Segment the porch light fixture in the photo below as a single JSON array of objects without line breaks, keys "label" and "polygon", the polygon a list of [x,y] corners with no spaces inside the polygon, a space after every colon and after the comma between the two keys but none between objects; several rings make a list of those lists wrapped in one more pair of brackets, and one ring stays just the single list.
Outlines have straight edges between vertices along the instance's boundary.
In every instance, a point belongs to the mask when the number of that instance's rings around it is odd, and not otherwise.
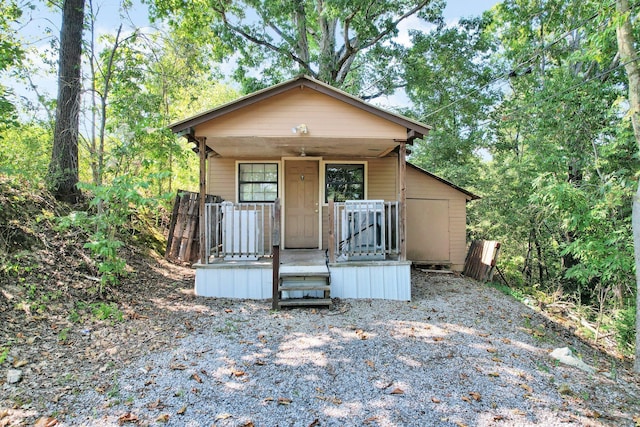
[{"label": "porch light fixture", "polygon": [[306,124],[299,124],[298,126],[292,127],[292,133],[295,134],[299,133],[302,134],[306,134],[308,133],[308,129]]}]

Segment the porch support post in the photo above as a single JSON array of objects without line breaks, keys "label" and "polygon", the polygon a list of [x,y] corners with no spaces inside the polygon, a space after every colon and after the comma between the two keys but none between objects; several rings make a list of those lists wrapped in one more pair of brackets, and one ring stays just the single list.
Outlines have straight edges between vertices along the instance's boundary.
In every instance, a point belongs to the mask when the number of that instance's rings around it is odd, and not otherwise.
[{"label": "porch support post", "polygon": [[399,258],[400,261],[406,261],[406,141],[400,141],[398,154],[399,168],[399,188],[400,192],[399,203],[400,207],[399,224],[399,229],[398,231],[400,239],[399,251],[400,249]]},{"label": "porch support post", "polygon": [[281,229],[280,227],[281,223],[281,209],[280,200],[279,198],[274,201],[274,206],[272,222],[272,252],[273,256],[272,261],[272,310],[279,310],[280,290],[279,292],[280,279],[279,275],[280,255]]},{"label": "porch support post", "polygon": [[328,243],[328,247],[329,263],[336,263],[336,254],[335,245],[336,247],[335,238],[335,206],[333,198],[330,198],[328,202],[328,218],[329,226]]},{"label": "porch support post", "polygon": [[200,162],[199,171],[199,251],[200,263],[207,265],[208,261],[206,258],[206,235],[205,210],[206,188],[206,137],[198,137],[199,158]]}]

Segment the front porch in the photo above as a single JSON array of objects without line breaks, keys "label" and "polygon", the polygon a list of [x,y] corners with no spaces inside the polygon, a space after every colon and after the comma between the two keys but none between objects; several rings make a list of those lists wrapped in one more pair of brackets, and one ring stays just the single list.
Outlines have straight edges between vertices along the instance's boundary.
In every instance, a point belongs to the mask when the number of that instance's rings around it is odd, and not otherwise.
[{"label": "front porch", "polygon": [[376,298],[400,300],[410,300],[410,262],[400,260],[399,203],[374,200],[350,201],[328,204],[327,249],[281,249],[280,231],[283,223],[280,213],[280,203],[277,199],[275,203],[206,203],[205,208],[205,262],[196,265],[196,294],[202,296],[259,299],[274,298],[274,307],[302,305],[330,305],[332,298]]},{"label": "front porch", "polygon": [[[343,298],[384,299],[406,301],[411,300],[410,267],[412,262],[392,260],[346,261],[329,263],[326,250],[293,250],[281,250],[278,266],[278,278],[291,273],[299,274],[319,273],[321,269],[328,273],[330,290],[329,298]],[[274,288],[273,256],[264,256],[254,260],[220,260],[206,264],[196,264],[195,294],[202,296],[225,298],[256,299],[272,299]],[[305,299],[308,305],[313,305],[311,298],[325,299],[324,291],[312,289],[305,291],[296,288],[295,292],[281,294],[281,298],[296,300]],[[318,286],[317,276],[308,282],[310,288]]]}]

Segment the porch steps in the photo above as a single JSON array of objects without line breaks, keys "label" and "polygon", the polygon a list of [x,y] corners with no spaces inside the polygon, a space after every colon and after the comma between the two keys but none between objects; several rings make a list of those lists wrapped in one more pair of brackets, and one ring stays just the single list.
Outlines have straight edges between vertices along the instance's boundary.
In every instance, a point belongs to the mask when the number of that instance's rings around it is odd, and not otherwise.
[{"label": "porch steps", "polygon": [[[330,289],[330,274],[327,265],[282,265],[280,270],[278,291],[280,295],[278,306],[283,307],[331,306]],[[321,298],[318,294],[322,294]]]}]

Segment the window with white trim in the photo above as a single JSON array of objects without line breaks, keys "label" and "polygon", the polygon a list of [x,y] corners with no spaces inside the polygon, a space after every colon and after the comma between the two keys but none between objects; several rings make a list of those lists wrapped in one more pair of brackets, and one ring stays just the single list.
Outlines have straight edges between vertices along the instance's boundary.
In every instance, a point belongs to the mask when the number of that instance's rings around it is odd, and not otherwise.
[{"label": "window with white trim", "polygon": [[326,163],[325,166],[325,202],[332,198],[337,202],[341,202],[347,200],[363,200],[365,196],[365,164],[358,164]]},{"label": "window with white trim", "polygon": [[239,202],[274,202],[278,196],[278,163],[238,163],[238,186]]}]

